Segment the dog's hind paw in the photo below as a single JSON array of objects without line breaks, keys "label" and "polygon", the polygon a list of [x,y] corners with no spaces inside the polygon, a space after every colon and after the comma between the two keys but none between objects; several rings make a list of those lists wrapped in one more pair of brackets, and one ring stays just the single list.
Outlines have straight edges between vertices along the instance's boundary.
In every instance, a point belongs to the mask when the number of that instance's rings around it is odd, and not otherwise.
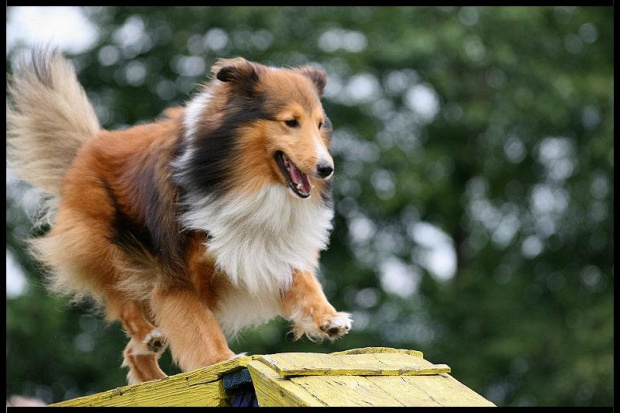
[{"label": "dog's hind paw", "polygon": [[143,343],[147,345],[148,350],[154,353],[160,353],[165,349],[166,345],[163,337],[159,330],[155,329],[149,333],[144,337]]}]

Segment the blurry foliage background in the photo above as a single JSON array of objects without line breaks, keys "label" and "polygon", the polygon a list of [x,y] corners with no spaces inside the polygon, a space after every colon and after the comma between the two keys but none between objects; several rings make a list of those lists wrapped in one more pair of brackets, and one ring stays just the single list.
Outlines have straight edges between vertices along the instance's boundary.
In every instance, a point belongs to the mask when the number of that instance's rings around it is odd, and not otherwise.
[{"label": "blurry foliage background", "polygon": [[[292,342],[285,320],[276,320],[231,342],[232,351],[255,353],[294,351],[329,352],[356,347],[385,346],[422,350],[429,361],[450,364],[455,378],[499,405],[613,405],[613,9],[609,7],[184,7],[162,8],[107,7],[82,9],[97,30],[86,51],[68,53],[104,127],[114,129],[152,120],[166,107],[182,104],[205,78],[216,58],[238,56],[273,66],[311,64],[324,68],[330,77],[323,104],[334,125],[336,221],[329,250],[322,255],[321,279],[329,299],[337,308],[354,313],[354,330],[336,343]],[[9,175],[7,179],[7,259],[19,263],[28,279],[27,289],[18,294],[7,294],[7,397],[16,392],[53,402],[125,385],[125,371],[119,367],[126,340],[118,324],[107,325],[87,306],[71,308],[66,301],[45,292],[40,274],[24,250],[24,239],[34,232],[26,213],[37,200]],[[18,43],[7,51],[7,73],[11,72],[14,59],[26,46]],[[170,375],[177,372],[167,351],[160,364]],[[8,8],[9,35],[12,9]]]}]

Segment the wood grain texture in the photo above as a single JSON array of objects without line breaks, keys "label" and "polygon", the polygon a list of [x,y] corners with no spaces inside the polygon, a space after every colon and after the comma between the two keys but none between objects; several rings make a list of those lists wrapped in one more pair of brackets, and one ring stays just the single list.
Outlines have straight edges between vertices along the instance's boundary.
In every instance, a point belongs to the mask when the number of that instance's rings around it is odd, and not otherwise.
[{"label": "wood grain texture", "polygon": [[283,377],[304,375],[321,376],[358,376],[381,375],[427,375],[450,372],[450,368],[444,364],[433,364],[420,357],[404,353],[395,353],[382,352],[378,353],[342,354],[302,353],[283,353],[258,357],[258,359],[271,367]]},{"label": "wood grain texture", "polygon": [[267,355],[244,356],[191,372],[177,375],[136,385],[122,387],[102,393],[54,404],[51,406],[231,406],[232,398],[225,392],[222,376],[247,367],[250,375],[259,406],[368,406],[493,406],[495,405],[451,376],[449,367],[444,364],[435,364],[423,359],[420,352],[412,350],[400,350],[381,347],[373,347],[330,353],[283,353]]},{"label": "wood grain texture", "polygon": [[238,370],[246,366],[256,356],[243,356],[190,372],[167,377],[163,379],[122,387],[92,395],[52,404],[53,407],[86,406],[219,406],[229,406],[231,401],[224,389],[221,378],[223,374]]},{"label": "wood grain texture", "polygon": [[373,353],[371,354],[382,353],[396,353],[407,354],[418,357],[423,358],[423,353],[417,350],[403,349],[397,349],[386,347],[367,347],[363,348],[359,348],[330,353],[330,354],[335,355],[345,355],[362,354],[366,354]]},{"label": "wood grain texture", "polygon": [[349,406],[372,407],[380,406],[385,407],[396,406],[401,407],[406,405],[399,401],[397,394],[387,391],[376,385],[367,377],[361,376],[299,376],[288,379],[299,388],[311,394],[326,406],[347,407]]},{"label": "wood grain texture", "polygon": [[397,396],[397,398],[404,406],[450,406],[454,407],[483,406],[494,406],[494,404],[485,399],[481,396],[465,386],[448,374],[444,373],[430,376],[403,376],[397,377],[379,376],[367,377],[368,380],[378,387],[385,391]]},{"label": "wood grain texture", "polygon": [[288,378],[283,378],[265,363],[258,361],[251,361],[247,367],[250,372],[260,407],[268,406],[281,407],[302,406],[315,407],[326,406],[326,404],[304,389],[291,382]]}]

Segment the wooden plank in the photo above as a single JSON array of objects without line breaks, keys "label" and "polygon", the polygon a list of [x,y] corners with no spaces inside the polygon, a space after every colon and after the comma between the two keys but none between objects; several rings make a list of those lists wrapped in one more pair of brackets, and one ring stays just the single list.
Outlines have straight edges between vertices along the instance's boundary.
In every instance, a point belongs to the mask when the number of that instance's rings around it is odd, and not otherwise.
[{"label": "wooden plank", "polygon": [[354,376],[299,376],[288,379],[294,384],[307,391],[327,406],[342,407],[348,407],[352,406],[365,407],[381,406],[386,407],[395,406],[400,407],[404,406],[393,393],[375,385],[370,379],[370,377]]},{"label": "wooden plank", "polygon": [[367,347],[363,348],[350,349],[344,351],[329,353],[335,355],[349,355],[358,354],[381,353],[398,353],[407,354],[418,357],[423,358],[423,353],[417,350],[397,349],[386,347]]},{"label": "wooden plank", "polygon": [[262,362],[258,361],[251,361],[247,367],[251,375],[260,408],[269,406],[282,407],[286,406],[291,407],[298,406],[319,407],[326,405],[304,389],[291,382],[289,379],[280,377],[273,369]]},{"label": "wooden plank", "polygon": [[495,406],[493,404],[449,375],[450,368],[444,364],[433,364],[422,358],[421,353],[413,350],[398,350],[380,347],[351,350],[329,354],[287,353],[241,357],[191,372],[168,377],[160,380],[124,387],[93,395],[53,404],[52,406],[231,406],[231,398],[226,394],[221,376],[248,367],[260,406]]},{"label": "wooden plank", "polygon": [[282,377],[306,375],[339,376],[353,375],[357,376],[378,375],[429,375],[450,372],[450,368],[444,364],[433,364],[419,357],[404,353],[366,353],[342,355],[338,354],[290,353],[281,353],[270,355],[261,356],[257,359],[272,367]]},{"label": "wooden plank", "polygon": [[425,394],[439,405],[444,406],[484,406],[493,407],[495,405],[459,382],[448,374],[439,374],[439,375],[419,377],[405,376],[399,377],[411,391]]},{"label": "wooden plank", "polygon": [[200,369],[194,370],[196,371],[180,374],[186,378],[187,382],[190,386],[206,382],[217,380],[224,374],[233,372],[241,369],[247,366],[251,361],[260,357],[261,356],[255,355],[250,356],[243,356],[222,362]]},{"label": "wooden plank", "polygon": [[477,406],[481,406],[496,407],[496,405],[485,398],[481,395],[457,380],[449,374],[441,374],[438,376],[445,379],[446,387],[450,387],[450,391],[454,392],[454,394],[458,394],[462,395],[464,399],[466,399],[467,403],[473,403],[468,405]]},{"label": "wooden plank", "polygon": [[243,356],[235,359],[226,361],[187,373],[183,373],[161,379],[133,385],[121,387],[104,392],[57,403],[50,405],[55,407],[78,406],[226,406],[230,405],[230,401],[219,378],[224,374],[238,370],[246,366],[255,356]]},{"label": "wooden plank", "polygon": [[[437,407],[443,405],[429,395],[418,388],[411,385],[411,383],[400,376],[370,376],[366,378],[379,388],[380,388],[389,393],[405,406],[428,407]],[[416,377],[416,379],[421,380],[426,379],[426,376],[422,377]]]},{"label": "wooden plank", "polygon": [[168,380],[164,379],[112,390],[96,394],[62,402],[50,405],[54,407],[139,407],[202,406],[226,406],[230,403],[221,383],[217,381],[189,387],[181,380],[177,379]]}]

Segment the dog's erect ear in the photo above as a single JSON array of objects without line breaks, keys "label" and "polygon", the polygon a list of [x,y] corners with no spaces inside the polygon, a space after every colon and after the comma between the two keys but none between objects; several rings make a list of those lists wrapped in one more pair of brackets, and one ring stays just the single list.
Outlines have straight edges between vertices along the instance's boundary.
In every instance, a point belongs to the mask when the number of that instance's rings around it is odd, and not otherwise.
[{"label": "dog's erect ear", "polygon": [[212,68],[213,75],[219,80],[223,82],[229,82],[240,88],[247,91],[252,91],[259,79],[260,75],[265,69],[258,64],[250,62],[243,58],[237,57],[238,58],[226,59],[219,59]]},{"label": "dog's erect ear", "polygon": [[297,69],[299,72],[309,78],[315,85],[320,96],[322,96],[327,82],[327,76],[325,71],[321,69],[311,66],[302,66]]}]

